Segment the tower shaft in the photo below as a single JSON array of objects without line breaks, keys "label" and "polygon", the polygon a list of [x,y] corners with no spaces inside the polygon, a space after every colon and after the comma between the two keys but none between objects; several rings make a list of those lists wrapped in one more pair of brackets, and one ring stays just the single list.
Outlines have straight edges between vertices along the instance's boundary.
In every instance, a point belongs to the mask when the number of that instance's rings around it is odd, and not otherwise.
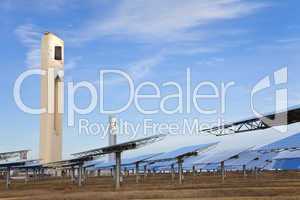
[{"label": "tower shaft", "polygon": [[51,33],[45,33],[42,40],[41,49],[41,67],[44,73],[41,78],[41,107],[45,108],[46,112],[42,113],[40,119],[40,157],[43,163],[53,162],[61,160],[62,156],[62,135],[63,101],[63,79],[64,57],[64,42],[58,37]]}]

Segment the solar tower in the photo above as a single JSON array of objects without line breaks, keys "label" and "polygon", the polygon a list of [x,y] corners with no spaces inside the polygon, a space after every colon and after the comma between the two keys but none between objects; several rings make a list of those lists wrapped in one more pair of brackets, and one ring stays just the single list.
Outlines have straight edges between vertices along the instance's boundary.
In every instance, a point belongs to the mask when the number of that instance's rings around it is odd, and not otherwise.
[{"label": "solar tower", "polygon": [[52,33],[46,32],[43,36],[41,44],[41,67],[44,73],[41,77],[41,107],[45,112],[42,113],[40,117],[40,157],[43,163],[55,162],[61,160],[62,154],[62,134],[63,90],[63,80],[64,58],[64,41],[62,40]]}]

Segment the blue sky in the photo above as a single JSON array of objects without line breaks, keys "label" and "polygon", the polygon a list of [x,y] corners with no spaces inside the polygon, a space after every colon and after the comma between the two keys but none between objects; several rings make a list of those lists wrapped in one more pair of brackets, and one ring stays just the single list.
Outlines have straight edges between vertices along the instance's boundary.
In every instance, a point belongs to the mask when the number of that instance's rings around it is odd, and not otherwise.
[{"label": "blue sky", "polygon": [[[293,0],[279,1],[263,0],[259,1],[227,0],[189,0],[141,1],[129,0],[121,1],[93,0],[85,1],[47,0],[17,1],[2,0],[0,4],[1,44],[2,53],[0,66],[4,71],[0,79],[1,127],[1,151],[23,148],[32,149],[33,156],[38,155],[39,131],[39,117],[23,113],[14,102],[13,88],[16,78],[25,70],[39,67],[39,47],[42,33],[46,31],[53,32],[65,40],[65,81],[90,81],[98,88],[98,71],[102,69],[121,69],[130,74],[136,85],[144,81],[150,81],[160,84],[167,81],[174,81],[184,85],[186,68],[190,68],[193,86],[202,81],[210,80],[218,85],[222,82],[234,81],[236,84],[230,90],[227,97],[226,113],[222,116],[226,122],[252,116],[249,102],[251,89],[262,78],[283,67],[288,67],[288,82],[284,87],[288,88],[288,105],[299,104],[300,100],[298,79],[300,59],[299,54],[300,46],[299,1]],[[171,115],[160,113],[149,116],[142,115],[133,106],[125,112],[121,113],[117,117],[137,123],[146,118],[151,118],[157,122],[178,122],[185,118],[198,118],[204,121],[215,121],[218,115],[201,115],[193,109],[191,113],[179,113]],[[104,145],[108,142],[96,136],[78,135],[78,127],[68,127],[65,116],[64,137],[64,155],[81,150]],[[127,99],[127,88],[123,81],[107,86],[105,97],[108,108],[117,108]],[[25,103],[34,107],[39,107],[39,77],[31,77],[24,83],[22,97]],[[256,105],[262,112],[272,111],[274,107],[274,85],[256,98]],[[77,120],[83,117],[93,122],[107,123],[107,115],[100,114],[97,108],[93,113],[83,116],[76,116]],[[89,94],[82,89],[76,97],[76,103],[83,107],[89,103]],[[201,143],[216,140],[211,136],[198,136],[199,142],[192,139],[173,139],[184,145],[186,141]],[[157,101],[142,102],[145,108],[155,108]],[[218,106],[217,101],[212,100],[202,103],[209,108]],[[161,87],[164,95],[172,93],[171,89]],[[125,136],[119,138],[120,142],[129,139]],[[169,107],[175,106],[170,102]],[[145,90],[146,94],[152,90]]]}]

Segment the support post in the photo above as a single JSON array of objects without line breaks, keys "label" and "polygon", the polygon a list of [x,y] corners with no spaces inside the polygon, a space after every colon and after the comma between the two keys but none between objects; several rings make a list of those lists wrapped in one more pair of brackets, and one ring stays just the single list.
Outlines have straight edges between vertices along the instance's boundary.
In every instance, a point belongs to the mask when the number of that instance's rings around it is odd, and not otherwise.
[{"label": "support post", "polygon": [[178,166],[179,180],[179,184],[182,184],[183,176],[183,171],[182,167],[183,161],[180,159],[178,159]]},{"label": "support post", "polygon": [[147,166],[148,165],[144,165],[144,180],[146,178],[148,173]]},{"label": "support post", "polygon": [[45,172],[43,167],[41,170],[41,177],[43,180],[45,176]]},{"label": "support post", "polygon": [[256,166],[255,168],[255,179],[257,179],[258,174],[258,170]]},{"label": "support post", "polygon": [[36,181],[37,177],[37,173],[36,169],[33,169],[33,175],[34,183]]},{"label": "support post", "polygon": [[129,175],[127,168],[126,166],[124,169],[124,175],[125,177]]},{"label": "support post", "polygon": [[[113,172],[113,168],[110,168],[111,173],[111,177],[114,177]],[[114,169],[115,171],[115,166]]]},{"label": "support post", "polygon": [[75,170],[73,165],[71,168],[71,182],[74,183],[75,181]]},{"label": "support post", "polygon": [[222,183],[223,183],[225,179],[225,170],[224,161],[222,161],[221,164],[221,169]]},{"label": "support post", "polygon": [[6,181],[6,189],[9,189],[11,183],[10,180],[10,167],[7,168]]},{"label": "support post", "polygon": [[115,173],[115,188],[118,190],[120,187],[120,179],[121,163],[121,152],[116,152],[115,155],[116,160]]},{"label": "support post", "polygon": [[193,172],[193,176],[196,176],[196,167],[194,165],[192,168]]},{"label": "support post", "polygon": [[28,168],[26,168],[25,177],[25,184],[29,183],[28,182]]},{"label": "support post", "polygon": [[246,169],[246,165],[244,163],[243,168],[243,177],[245,178],[247,175]]},{"label": "support post", "polygon": [[172,182],[174,182],[175,176],[174,164],[172,164],[171,167],[171,178]]},{"label": "support post", "polygon": [[138,185],[139,181],[139,163],[137,161],[135,168],[136,178],[136,182]]},{"label": "support post", "polygon": [[40,181],[41,173],[41,169],[39,167],[37,170],[37,180]]},{"label": "support post", "polygon": [[78,186],[81,187],[82,185],[82,165],[80,164],[78,168]]},{"label": "support post", "polygon": [[83,182],[86,183],[88,178],[88,172],[84,166],[83,171]]}]

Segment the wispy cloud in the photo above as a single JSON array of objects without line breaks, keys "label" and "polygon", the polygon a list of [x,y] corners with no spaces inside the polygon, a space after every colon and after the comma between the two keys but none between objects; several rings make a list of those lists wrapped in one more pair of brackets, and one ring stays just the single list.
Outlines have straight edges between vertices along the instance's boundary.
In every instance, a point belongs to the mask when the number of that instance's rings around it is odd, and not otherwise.
[{"label": "wispy cloud", "polygon": [[[153,56],[144,58],[130,63],[126,65],[124,72],[128,74],[134,81],[139,81],[141,80],[149,74],[154,67],[158,65],[165,59],[165,55],[163,52],[159,52],[159,53]],[[114,76],[116,77],[110,77],[106,78],[105,84],[111,85],[115,85],[124,83],[126,81],[124,78],[118,77]],[[98,84],[100,84],[98,80],[93,83]]]},{"label": "wispy cloud", "polygon": [[177,0],[167,0],[163,1],[155,0],[150,1],[132,0],[124,0],[109,17],[103,20],[95,19],[91,20],[83,27],[79,36],[77,39],[83,41],[88,40],[92,40],[101,36],[114,36],[118,37],[123,36],[147,40],[155,40],[161,42],[199,40],[207,35],[205,29],[197,30],[195,28],[220,20],[224,20],[238,18],[252,13],[265,5],[262,3],[238,0],[217,0],[213,1],[209,0],[189,0],[185,1]]},{"label": "wispy cloud", "polygon": [[160,53],[152,57],[144,58],[146,59],[139,60],[133,63],[129,64],[129,68],[128,73],[133,76],[136,80],[139,80],[143,78],[150,72],[152,68],[159,64],[161,62],[162,62],[165,57],[164,53]]},{"label": "wispy cloud", "polygon": [[17,36],[21,42],[28,50],[26,54],[26,58],[25,63],[28,68],[38,68],[40,65],[40,43],[42,35],[40,29],[32,24],[26,24],[24,25],[18,26],[15,31],[15,32]]},{"label": "wispy cloud", "polygon": [[[179,54],[184,55],[210,53],[219,52],[221,47],[195,44],[195,41],[202,40],[212,35],[212,30],[208,30],[205,25],[224,20],[239,18],[252,13],[265,6],[263,3],[245,1],[243,0],[217,0],[213,1],[209,0],[189,0],[185,1],[177,0],[167,0],[163,1],[155,0],[150,1],[138,0],[123,0],[111,11],[109,16],[104,17],[96,16],[88,20],[76,31],[72,30],[71,37],[67,38],[70,44],[70,40],[80,43],[86,41],[99,40],[99,38],[107,37],[127,38],[139,42],[153,42],[159,44],[167,44],[156,50],[163,53],[156,54],[126,65],[127,72],[136,80],[141,79],[151,72],[152,69],[162,61],[165,57]],[[16,32],[20,40],[28,49],[26,57],[26,64],[31,67],[38,67],[40,58],[39,51],[39,46],[41,35],[39,29],[31,24],[23,25],[17,28]],[[75,57],[65,65],[66,70],[75,68],[78,64],[81,58]],[[216,35],[220,35],[220,32],[214,31]],[[58,7],[64,4],[59,1]],[[225,30],[223,34],[229,34]],[[168,50],[163,52],[162,49]],[[233,34],[236,31],[232,30]]]},{"label": "wispy cloud", "polygon": [[[177,55],[186,55],[214,53],[222,50],[222,47],[216,45],[212,46],[207,43],[207,38],[232,35],[244,33],[243,30],[238,29],[234,30],[225,30],[221,31],[214,29],[208,28],[208,25],[225,20],[236,19],[251,14],[264,7],[264,3],[255,1],[233,0],[189,0],[185,1],[179,0],[153,0],[149,1],[145,0],[122,0],[117,6],[113,8],[109,15],[94,16],[93,18],[89,19],[76,31],[72,31],[70,38],[70,43],[78,44],[88,41],[95,41],[107,37],[114,39],[126,38],[128,40],[139,43],[150,43],[158,46],[157,52],[161,51],[165,52],[159,56],[154,56],[140,60],[135,63],[130,63],[126,69],[131,76],[135,79],[140,79],[148,73],[166,57]],[[113,80],[117,84],[120,80]]]},{"label": "wispy cloud", "polygon": [[[15,30],[15,33],[20,41],[28,50],[26,54],[26,56],[25,63],[27,68],[39,68],[40,66],[40,48],[42,36],[42,28],[36,26],[32,24],[26,24],[18,26]],[[82,59],[82,57],[80,56],[74,56],[69,59],[65,64],[65,71],[68,71],[78,67],[79,63]]]},{"label": "wispy cloud", "polygon": [[271,41],[265,44],[260,44],[255,47],[253,47],[261,51],[273,51],[271,52],[278,51],[282,51],[286,52],[289,51],[293,53],[298,51],[300,47],[300,38],[296,37],[287,37],[279,39],[278,39],[274,41]]},{"label": "wispy cloud", "polygon": [[43,12],[48,11],[46,12],[60,11],[68,2],[69,1],[63,0],[40,0],[22,1],[18,1],[18,3],[15,2],[10,0],[1,0],[0,5],[0,10],[10,11],[22,8],[23,11],[38,12]]},{"label": "wispy cloud", "polygon": [[208,58],[204,60],[201,60],[196,63],[198,65],[208,65],[210,66],[219,64],[224,62],[225,60],[224,58],[218,57],[211,57],[213,58]]}]

